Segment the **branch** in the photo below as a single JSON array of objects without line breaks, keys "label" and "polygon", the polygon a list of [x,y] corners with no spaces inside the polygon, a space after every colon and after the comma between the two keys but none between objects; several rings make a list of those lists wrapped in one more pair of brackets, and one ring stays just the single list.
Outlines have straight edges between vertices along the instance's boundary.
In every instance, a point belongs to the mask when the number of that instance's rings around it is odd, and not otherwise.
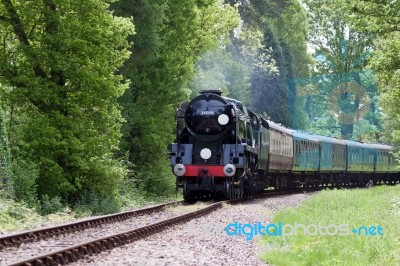
[{"label": "branch", "polygon": [[[51,36],[52,36],[51,40],[56,40],[57,38],[53,36],[56,35],[59,29],[59,22],[56,17],[57,7],[57,5],[52,1],[54,0],[45,0],[43,1],[48,10],[44,11],[45,23],[45,32]],[[51,80],[55,83],[60,86],[64,86],[66,81],[63,71],[55,68],[52,68],[50,71]],[[54,47],[54,42],[51,43],[52,49],[57,50],[58,47]]]},{"label": "branch", "polygon": [[[31,57],[31,58],[34,62],[38,62],[34,59],[37,57],[28,51],[31,46],[23,27],[20,18],[17,13],[15,8],[12,3],[11,0],[2,0],[3,3],[6,8],[6,9],[10,16],[10,21],[16,35],[21,44],[24,48],[26,54]],[[47,78],[46,74],[43,70],[39,65],[35,65],[33,68],[35,75],[40,76],[38,77]]]}]

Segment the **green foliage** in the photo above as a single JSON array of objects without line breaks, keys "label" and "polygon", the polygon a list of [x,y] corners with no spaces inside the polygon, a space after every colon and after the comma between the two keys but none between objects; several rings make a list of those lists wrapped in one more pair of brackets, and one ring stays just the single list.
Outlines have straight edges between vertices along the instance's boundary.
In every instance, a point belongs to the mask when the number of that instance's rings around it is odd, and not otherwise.
[{"label": "green foliage", "polygon": [[285,8],[291,4],[291,0],[249,0],[251,1],[243,0],[226,0],[226,2],[233,6],[233,5],[237,5],[239,8],[240,16],[244,24],[251,26],[259,26],[265,18],[274,18],[280,16],[284,12]]},{"label": "green foliage", "polygon": [[64,206],[61,202],[61,198],[59,197],[55,197],[51,198],[46,194],[44,195],[43,195],[41,200],[40,202],[40,206],[39,211],[41,215],[47,215],[53,213],[59,212],[63,210]]},{"label": "green foliage", "polygon": [[27,230],[32,229],[36,227],[43,226],[56,223],[64,223],[76,219],[75,213],[71,212],[68,208],[64,208],[61,212],[44,216],[39,215],[36,208],[29,207],[22,202],[16,202],[3,196],[0,196],[0,234],[13,231],[22,230]]},{"label": "green foliage", "polygon": [[357,140],[363,142],[367,142],[372,143],[376,141],[376,133],[378,132],[378,128],[367,120],[365,119],[361,119],[355,123],[354,127],[353,138]]},{"label": "green foliage", "polygon": [[379,36],[383,36],[389,33],[398,32],[399,30],[398,26],[400,23],[399,13],[400,7],[400,3],[397,1],[390,1],[370,0],[368,1],[355,0],[351,1],[347,1],[345,6],[350,17],[352,21],[357,28],[369,33],[374,33]]},{"label": "green foliage", "polygon": [[74,209],[76,209],[77,213],[81,213],[85,214],[85,216],[89,214],[94,215],[99,215],[115,213],[120,211],[122,206],[121,202],[119,197],[114,195],[100,195],[93,191],[82,195],[80,200],[76,205],[75,203]]},{"label": "green foliage", "polygon": [[379,1],[375,0],[367,1],[347,1],[348,14],[352,23],[359,30],[373,35],[375,50],[370,62],[370,67],[377,71],[378,75],[380,95],[382,99],[382,106],[385,113],[385,119],[384,124],[388,130],[381,131],[384,139],[393,143],[398,147],[400,144],[400,122],[398,118],[399,109],[398,104],[400,97],[400,69],[399,71],[400,59],[399,55],[400,49],[400,32],[398,27],[399,21],[400,1]]},{"label": "green foliage", "polygon": [[307,128],[307,132],[309,132],[315,134],[324,136],[340,138],[341,136],[340,131],[340,127],[335,119],[335,118],[328,114],[327,114],[315,118],[311,120]]},{"label": "green foliage", "polygon": [[307,23],[307,12],[298,0],[287,1],[287,5],[277,17],[269,17],[268,21],[273,24],[277,31],[280,40],[288,46],[292,58],[293,72],[292,77],[301,77],[308,76],[309,72],[309,67],[312,62],[310,55],[307,52],[307,41],[309,34],[309,26]]},{"label": "green foliage", "polygon": [[27,207],[24,203],[20,202],[15,202],[9,199],[0,198],[0,232],[2,233],[15,230],[22,229],[26,229],[27,226],[32,226],[33,224],[37,224],[41,221],[41,217],[36,213],[35,209]]},{"label": "green foliage", "polygon": [[[300,226],[297,234],[285,237],[277,236],[273,237],[269,236],[263,237],[262,245],[268,245],[267,251],[262,255],[262,259],[270,264],[277,265],[396,265],[400,262],[399,247],[399,233],[398,228],[400,217],[400,210],[399,199],[400,186],[390,187],[383,186],[364,190],[340,190],[322,191],[305,202],[299,208],[289,208],[275,214],[273,223],[292,224],[302,224],[307,227],[312,224],[326,226],[333,224],[337,226],[347,223],[350,235],[341,236],[337,235],[330,236],[326,234],[326,230],[322,230],[325,235],[318,234],[314,235],[304,235]],[[377,236],[354,235],[350,230],[364,226],[379,226],[383,229],[383,236]],[[330,233],[334,229],[330,228]],[[340,228],[337,232],[342,232]]]},{"label": "green foliage", "polygon": [[[134,33],[131,20],[114,16],[109,10],[108,1],[97,0],[81,1],[44,1],[43,3],[31,2],[22,3],[8,0],[2,0],[0,4],[0,39],[4,46],[0,51],[0,83],[10,88],[4,96],[13,114],[10,122],[12,129],[10,133],[13,145],[13,158],[25,158],[39,166],[39,176],[37,180],[39,196],[47,194],[51,198],[59,197],[73,201],[84,191],[93,190],[100,194],[111,195],[116,191],[120,177],[117,177],[119,164],[112,159],[113,151],[117,150],[122,120],[119,106],[116,99],[123,94],[127,86],[121,75],[117,75],[116,71],[129,55],[127,37]],[[99,173],[99,167],[104,170],[105,166],[111,167],[109,171]]]},{"label": "green foliage", "polygon": [[399,69],[400,61],[399,55],[400,49],[400,32],[393,32],[382,38],[377,39],[376,43],[377,45],[377,50],[371,60],[371,65],[378,73],[380,96],[381,95],[383,109],[386,114],[386,123],[390,129],[383,132],[390,141],[399,147],[400,143],[400,122],[398,116],[400,111],[398,102],[400,98],[400,67]]},{"label": "green foliage", "polygon": [[194,84],[193,97],[199,89],[212,88],[221,88],[226,96],[238,99],[259,113],[267,113],[270,118],[277,122],[297,128],[304,126],[307,118],[303,109],[305,103],[304,99],[296,99],[296,84],[292,81],[295,76],[308,75],[308,66],[310,59],[306,52],[307,48],[306,40],[307,34],[307,28],[305,11],[297,0],[289,1],[277,1],[256,0],[252,1],[226,1],[233,6],[237,4],[243,24],[230,34],[231,44],[222,50],[213,51],[202,58],[198,65],[198,74]]},{"label": "green foliage", "polygon": [[181,101],[186,100],[190,93],[188,87],[193,77],[197,60],[206,52],[217,47],[224,40],[223,35],[227,35],[238,23],[238,17],[235,9],[224,5],[219,0],[205,1],[198,1],[160,0],[154,1],[138,0],[133,2],[123,0],[114,4],[113,8],[117,14],[128,17],[133,16],[137,33],[132,39],[135,44],[132,48],[133,55],[126,63],[122,70],[123,75],[131,80],[130,87],[120,99],[120,103],[123,107],[123,116],[126,121],[122,129],[123,138],[120,145],[121,149],[117,156],[124,157],[128,151],[128,160],[132,162],[131,171],[136,174],[130,177],[140,188],[160,195],[173,192],[175,181],[169,167],[167,147],[173,140],[175,109]]},{"label": "green foliage", "polygon": [[[260,62],[252,69],[251,82],[252,108],[257,112],[261,113],[265,112],[270,116],[273,121],[289,126],[290,122],[288,104],[288,89],[286,85],[286,81],[288,77],[288,70],[285,65],[285,56],[283,53],[283,49],[275,30],[268,25],[264,25],[261,30],[263,35],[261,43],[262,43],[261,49],[258,49],[256,57]],[[278,71],[278,75],[272,74],[275,67]],[[272,63],[274,67],[269,67],[267,66]]]},{"label": "green foliage", "polygon": [[37,207],[38,200],[37,193],[37,181],[39,174],[39,169],[35,163],[29,161],[23,160],[13,161],[12,167],[13,173],[13,178],[11,183],[12,189],[12,194],[13,198],[18,202],[22,201],[26,203],[30,207]]},{"label": "green foliage", "polygon": [[5,187],[11,178],[10,156],[9,149],[8,138],[6,130],[4,113],[2,108],[0,105],[0,181],[2,185],[1,187]]},{"label": "green foliage", "polygon": [[226,1],[233,5],[237,5],[244,25],[236,31],[231,33],[232,48],[230,49],[238,63],[247,66],[250,78],[250,90],[240,89],[250,96],[250,107],[259,113],[266,113],[273,121],[297,128],[304,127],[307,118],[303,109],[305,103],[304,99],[296,99],[296,84],[292,81],[294,77],[308,74],[308,65],[310,61],[306,49],[307,26],[305,19],[305,12],[299,1],[295,0],[278,1],[274,0],[256,0],[252,1]]},{"label": "green foliage", "polygon": [[[370,110],[373,114],[363,118],[371,124],[370,128],[380,128],[380,120],[379,111],[377,103],[371,100],[376,96],[376,84],[373,73],[367,70],[367,66],[373,46],[372,39],[372,35],[356,29],[350,21],[350,17],[345,0],[337,1],[304,1],[309,11],[310,33],[310,42],[315,50],[316,68],[315,79],[320,75],[318,83],[318,93],[322,94],[327,102],[333,93],[339,95],[337,102],[331,104],[335,108],[327,108],[316,111],[318,114],[334,111],[336,114],[330,114],[336,117],[341,129],[341,134],[342,138],[349,139],[356,138],[353,134],[355,124],[359,122],[361,118],[360,113],[364,112],[368,105]],[[365,100],[362,98],[365,93],[355,93],[356,86],[368,94],[369,100]],[[325,106],[329,105],[328,101]]]},{"label": "green foliage", "polygon": [[308,76],[310,71],[310,66],[312,62],[311,58],[307,50],[307,41],[309,33],[308,28],[306,11],[298,0],[291,0],[279,16],[269,18],[268,21],[273,24],[281,43],[285,60],[284,66],[286,69],[287,75],[284,80],[287,86],[288,92],[287,98],[289,111],[290,127],[296,129],[306,129],[308,122],[307,115],[305,111],[305,99],[301,97],[297,97],[299,94],[295,81],[296,78]]}]

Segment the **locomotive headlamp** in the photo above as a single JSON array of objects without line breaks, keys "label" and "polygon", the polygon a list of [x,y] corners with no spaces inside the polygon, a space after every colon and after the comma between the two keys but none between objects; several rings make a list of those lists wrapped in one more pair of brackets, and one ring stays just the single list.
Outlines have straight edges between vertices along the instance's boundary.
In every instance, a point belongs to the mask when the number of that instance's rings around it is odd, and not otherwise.
[{"label": "locomotive headlamp", "polygon": [[183,176],[186,172],[186,167],[182,164],[176,164],[173,169],[174,174],[177,176]]},{"label": "locomotive headlamp", "polygon": [[220,125],[224,125],[228,124],[229,120],[229,118],[226,114],[222,114],[218,116],[218,122]]},{"label": "locomotive headlamp", "polygon": [[225,175],[230,177],[231,176],[235,175],[236,171],[236,167],[235,166],[231,164],[227,164],[226,166],[225,164],[223,171]]},{"label": "locomotive headlamp", "polygon": [[206,148],[204,148],[200,151],[200,155],[202,159],[207,160],[211,157],[212,154],[210,149]]}]

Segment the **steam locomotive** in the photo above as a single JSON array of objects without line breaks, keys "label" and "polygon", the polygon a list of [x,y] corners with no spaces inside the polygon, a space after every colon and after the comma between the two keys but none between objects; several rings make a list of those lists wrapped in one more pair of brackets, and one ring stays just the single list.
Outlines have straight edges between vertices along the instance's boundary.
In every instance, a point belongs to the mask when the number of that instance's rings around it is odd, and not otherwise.
[{"label": "steam locomotive", "polygon": [[335,186],[364,186],[368,183],[387,183],[394,184],[400,181],[399,171],[396,167],[397,163],[392,153],[393,147],[388,145],[362,143],[309,134],[289,129],[265,119],[244,106],[239,101],[222,96],[221,90],[204,90],[188,103],[182,103],[176,113],[177,134],[175,143],[170,145],[170,157],[172,170],[176,178],[177,188],[183,188],[183,197],[187,202],[206,197],[224,197],[230,199],[257,194],[269,187],[281,190],[300,187]]}]

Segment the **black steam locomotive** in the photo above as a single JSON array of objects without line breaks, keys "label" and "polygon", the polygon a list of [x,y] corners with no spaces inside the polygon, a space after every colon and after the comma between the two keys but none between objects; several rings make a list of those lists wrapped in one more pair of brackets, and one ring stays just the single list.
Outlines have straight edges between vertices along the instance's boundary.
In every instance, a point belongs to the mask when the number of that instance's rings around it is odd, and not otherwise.
[{"label": "black steam locomotive", "polygon": [[368,183],[386,182],[394,184],[400,181],[397,164],[391,152],[393,147],[387,145],[369,144],[342,140],[294,131],[264,119],[242,105],[239,101],[221,96],[221,91],[207,89],[188,103],[182,103],[177,111],[177,132],[176,143],[171,144],[171,166],[177,180],[177,187],[182,187],[184,199],[190,201],[205,197],[217,197],[221,196],[231,199],[256,194],[268,187],[283,189],[299,187],[336,185],[334,186],[357,185],[363,186]]}]

